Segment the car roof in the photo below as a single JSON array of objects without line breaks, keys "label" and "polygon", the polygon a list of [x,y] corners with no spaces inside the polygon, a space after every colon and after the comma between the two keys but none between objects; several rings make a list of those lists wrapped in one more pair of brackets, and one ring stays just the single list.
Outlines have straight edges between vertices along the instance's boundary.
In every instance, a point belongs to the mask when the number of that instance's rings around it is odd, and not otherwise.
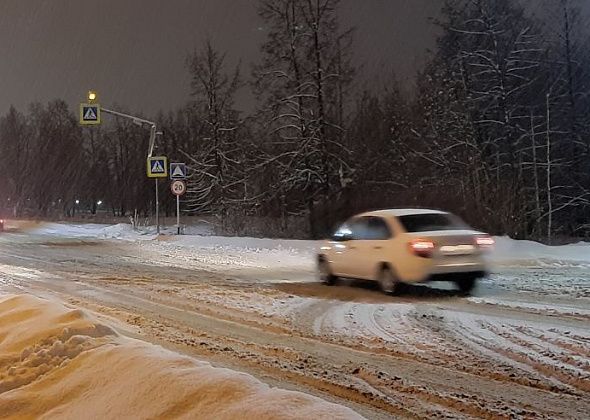
[{"label": "car roof", "polygon": [[411,215],[428,214],[449,214],[443,211],[430,209],[386,209],[382,210],[367,212],[359,215],[356,217],[363,217],[372,216],[388,218],[389,217],[395,217]]}]

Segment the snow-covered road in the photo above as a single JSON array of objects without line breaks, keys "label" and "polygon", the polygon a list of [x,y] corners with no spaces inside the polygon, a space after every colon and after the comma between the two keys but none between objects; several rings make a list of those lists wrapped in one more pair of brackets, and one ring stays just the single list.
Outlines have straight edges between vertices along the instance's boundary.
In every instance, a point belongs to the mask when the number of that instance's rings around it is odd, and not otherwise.
[{"label": "snow-covered road", "polygon": [[441,417],[522,417],[585,418],[590,409],[590,245],[553,248],[501,239],[498,252],[493,256],[494,274],[480,284],[473,298],[459,297],[451,288],[415,286],[404,297],[394,298],[382,295],[370,284],[355,282],[332,289],[314,282],[313,242],[206,237],[159,237],[134,233],[125,227],[44,225],[25,232],[7,232],[0,237],[0,293],[28,293],[56,298],[91,311],[121,333],[157,343],[169,348],[226,367],[246,371],[269,383],[310,393],[350,407],[369,418],[410,417],[426,418]]}]

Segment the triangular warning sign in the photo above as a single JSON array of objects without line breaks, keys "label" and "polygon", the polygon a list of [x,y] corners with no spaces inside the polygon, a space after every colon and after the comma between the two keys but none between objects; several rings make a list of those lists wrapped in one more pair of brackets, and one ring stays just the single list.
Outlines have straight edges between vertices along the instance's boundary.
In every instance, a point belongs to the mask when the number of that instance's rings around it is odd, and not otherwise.
[{"label": "triangular warning sign", "polygon": [[93,121],[98,119],[97,114],[94,108],[90,107],[88,107],[85,112],[84,115],[84,120]]},{"label": "triangular warning sign", "polygon": [[182,167],[180,166],[175,166],[172,175],[172,177],[184,177],[185,175]]},{"label": "triangular warning sign", "polygon": [[158,160],[159,161],[154,161],[152,164],[152,173],[157,174],[166,172],[163,165],[162,162]]}]

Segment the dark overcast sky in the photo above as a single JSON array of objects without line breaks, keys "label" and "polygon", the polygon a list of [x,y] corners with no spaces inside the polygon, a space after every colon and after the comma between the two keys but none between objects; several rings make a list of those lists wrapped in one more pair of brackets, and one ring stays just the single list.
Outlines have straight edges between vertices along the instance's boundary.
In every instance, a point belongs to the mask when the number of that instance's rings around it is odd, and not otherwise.
[{"label": "dark overcast sky", "polygon": [[[208,37],[234,61],[243,60],[245,73],[250,74],[249,64],[257,58],[259,45],[265,37],[261,22],[256,14],[256,0],[107,0],[91,1],[69,0],[0,0],[0,112],[4,113],[11,103],[23,110],[32,101],[45,101],[61,97],[74,107],[83,98],[88,87],[98,89],[103,105],[115,103],[150,114],[157,110],[174,108],[187,100],[189,91],[188,78],[184,63],[186,55]],[[370,80],[386,80],[393,69],[403,81],[410,83],[412,75],[424,60],[426,50],[433,45],[435,29],[428,24],[427,18],[437,14],[441,2],[437,0],[342,0],[342,24],[356,27],[356,58],[366,64],[362,75]]]}]

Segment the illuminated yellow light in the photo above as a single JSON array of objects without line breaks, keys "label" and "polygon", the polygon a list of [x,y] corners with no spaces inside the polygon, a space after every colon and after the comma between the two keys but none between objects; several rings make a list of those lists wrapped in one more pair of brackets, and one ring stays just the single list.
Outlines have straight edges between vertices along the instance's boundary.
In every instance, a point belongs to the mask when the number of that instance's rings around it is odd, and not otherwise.
[{"label": "illuminated yellow light", "polygon": [[93,91],[89,91],[88,94],[88,100],[91,102],[96,100],[97,98],[97,93]]}]

